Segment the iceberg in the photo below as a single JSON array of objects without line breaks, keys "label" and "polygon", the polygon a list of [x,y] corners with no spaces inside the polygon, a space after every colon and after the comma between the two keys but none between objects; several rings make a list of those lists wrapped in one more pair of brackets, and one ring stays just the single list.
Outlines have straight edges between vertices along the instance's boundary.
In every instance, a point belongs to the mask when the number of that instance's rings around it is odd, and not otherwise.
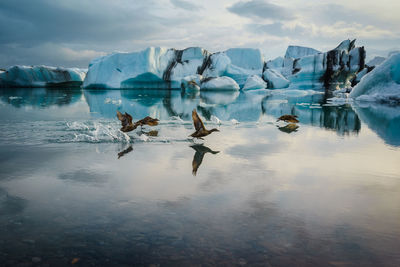
[{"label": "iceberg", "polygon": [[399,53],[391,55],[392,56],[379,65],[375,67],[372,71],[365,75],[360,81],[352,90],[349,96],[359,101],[373,101],[393,103],[400,103],[400,53]]},{"label": "iceberg", "polygon": [[[360,71],[364,69],[365,65],[365,52],[364,47],[355,47],[355,41],[345,40],[338,45],[335,49],[322,53],[314,49],[302,47],[288,47],[285,58],[277,58],[266,63],[265,74],[266,70],[272,69],[275,75],[280,73],[285,79],[289,81],[289,88],[296,89],[324,88],[329,88],[333,85],[334,87],[347,85],[352,78]],[[268,72],[263,77],[266,81],[266,75],[272,76],[272,73]]]},{"label": "iceberg", "polygon": [[[95,59],[89,64],[89,69],[83,84],[83,88],[130,88],[179,89],[198,90],[202,88],[212,89],[207,85],[202,86],[203,78],[208,82],[211,78],[228,77],[234,80],[240,88],[250,89],[248,82],[255,82],[256,76],[262,77],[268,83],[270,88],[285,88],[304,89],[328,87],[332,85],[341,86],[348,84],[365,66],[365,51],[363,47],[355,47],[355,41],[345,40],[334,49],[325,53],[311,48],[298,46],[289,46],[284,57],[280,57],[266,62],[260,50],[251,48],[232,48],[222,52],[211,53],[200,47],[190,47],[183,50],[170,49],[157,47],[150,47],[142,51],[130,53],[116,53]],[[256,87],[261,88],[263,83],[258,79]],[[225,78],[220,81],[228,82]]]},{"label": "iceberg", "polygon": [[365,64],[365,52],[364,47],[355,47],[355,41],[345,40],[334,49],[327,52],[304,57],[301,58],[295,61],[292,74],[288,79],[294,84],[298,83],[299,87],[319,86],[323,86],[327,88],[332,85],[336,86],[339,85],[344,86],[356,73],[364,68]]},{"label": "iceberg", "polygon": [[252,75],[248,77],[242,89],[245,90],[250,90],[263,89],[267,88],[267,84],[262,78],[257,75]]},{"label": "iceberg", "polygon": [[89,65],[89,71],[83,85],[84,88],[152,88],[156,89],[181,88],[181,81],[184,77],[198,73],[209,53],[204,49],[197,47],[193,47],[182,50],[170,49],[155,47],[150,47],[142,51],[130,53],[116,53],[93,60]]},{"label": "iceberg", "polygon": [[369,61],[368,61],[367,65],[370,66],[375,66],[379,65],[384,61],[387,59],[385,57],[377,56],[375,57]]},{"label": "iceberg", "polygon": [[232,78],[240,86],[238,87],[243,87],[246,82],[248,77],[252,75],[257,75],[261,76],[264,63],[263,57],[261,52],[259,49],[245,48],[233,48],[227,50],[223,52],[218,52],[211,55],[210,56],[203,67],[201,67],[202,71],[198,73],[208,78],[215,77],[226,76]]},{"label": "iceberg", "polygon": [[288,47],[285,54],[285,58],[294,58],[294,59],[310,55],[321,53],[321,52],[315,49],[307,47],[299,46],[291,46],[293,45],[289,46]]},{"label": "iceberg", "polygon": [[145,50],[139,52],[129,53],[116,53],[95,59],[90,63],[87,75],[83,84],[83,88],[126,88],[130,87],[135,88],[164,88],[168,86],[163,79],[164,70],[168,67],[169,63],[175,56],[175,51],[162,48],[149,47]]},{"label": "iceberg", "polygon": [[86,70],[77,68],[68,68],[45,66],[13,66],[6,70],[0,72],[0,87],[59,87],[63,86],[74,87],[79,87],[82,83],[84,79],[86,74]]},{"label": "iceberg", "polygon": [[225,76],[221,76],[223,77],[208,78],[203,80],[201,84],[201,90],[239,90],[240,88],[238,84],[232,78]]},{"label": "iceberg", "polygon": [[144,88],[167,89],[171,88],[178,89],[187,87],[189,81],[184,77],[190,77],[194,75],[199,75],[205,78],[215,78],[223,76],[231,77],[234,80],[242,87],[249,76],[255,74],[261,75],[264,63],[262,54],[259,49],[241,48],[236,48],[221,52],[211,54],[205,49],[198,47],[192,47],[181,50],[150,47],[143,51],[130,53],[116,53],[93,60],[89,65],[88,73],[83,85],[84,88]]},{"label": "iceberg", "polygon": [[200,90],[201,79],[202,81],[203,77],[200,75],[196,74],[197,75],[191,75],[184,77],[181,81],[181,89],[184,90],[191,90],[196,91]]},{"label": "iceberg", "polygon": [[285,88],[289,86],[289,82],[282,74],[277,71],[273,69],[266,69],[263,74],[263,79],[268,82],[268,88],[274,88],[276,89]]}]

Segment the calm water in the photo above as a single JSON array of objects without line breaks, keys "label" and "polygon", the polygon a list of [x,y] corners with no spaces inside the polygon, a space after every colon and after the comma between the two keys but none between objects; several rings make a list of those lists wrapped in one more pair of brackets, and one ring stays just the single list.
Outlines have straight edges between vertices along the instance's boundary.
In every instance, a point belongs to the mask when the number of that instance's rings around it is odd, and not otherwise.
[{"label": "calm water", "polygon": [[[182,93],[178,91],[132,91],[128,90],[88,91],[65,89],[2,89],[0,96],[0,264],[7,266],[66,266],[72,263],[83,266],[101,265],[177,266],[231,266],[235,265],[268,266],[400,266],[400,107],[366,104],[326,105],[323,94],[311,91],[264,90],[241,93]],[[159,118],[161,122],[158,127],[140,129],[127,135],[119,131],[120,125],[115,116],[116,110],[131,113],[136,120],[148,115]],[[196,107],[208,127],[216,127],[221,130],[200,142],[187,138],[193,131],[190,112]],[[276,118],[287,113],[298,114],[300,121],[298,128],[275,122]],[[222,121],[217,125],[214,115]]]}]

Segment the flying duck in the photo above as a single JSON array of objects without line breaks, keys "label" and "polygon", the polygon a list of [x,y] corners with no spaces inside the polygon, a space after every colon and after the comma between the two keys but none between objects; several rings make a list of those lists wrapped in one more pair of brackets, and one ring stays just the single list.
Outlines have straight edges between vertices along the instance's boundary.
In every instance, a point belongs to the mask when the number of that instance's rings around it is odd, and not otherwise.
[{"label": "flying duck", "polygon": [[288,122],[291,123],[297,123],[300,121],[298,120],[296,115],[283,115],[281,116],[277,119],[277,122],[281,120],[282,121]]},{"label": "flying duck", "polygon": [[195,108],[192,112],[192,117],[194,125],[196,131],[189,136],[196,138],[201,138],[206,136],[210,134],[215,131],[218,131],[219,133],[219,130],[215,128],[210,130],[207,130],[204,125],[202,121],[198,115],[196,110]]},{"label": "flying duck", "polygon": [[121,121],[122,127],[120,130],[124,132],[129,132],[134,130],[139,126],[147,125],[151,126],[155,126],[158,125],[158,119],[155,119],[148,116],[138,121],[133,124],[132,120],[132,116],[125,112],[125,114],[120,113],[122,112],[117,111],[117,116],[120,121]]}]

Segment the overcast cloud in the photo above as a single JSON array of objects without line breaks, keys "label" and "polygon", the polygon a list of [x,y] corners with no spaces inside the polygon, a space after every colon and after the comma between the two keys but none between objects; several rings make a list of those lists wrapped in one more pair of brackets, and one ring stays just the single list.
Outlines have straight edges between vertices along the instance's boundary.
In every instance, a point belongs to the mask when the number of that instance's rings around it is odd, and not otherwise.
[{"label": "overcast cloud", "polygon": [[307,0],[268,1],[264,0],[222,1],[208,0],[201,1],[187,0],[116,0],[112,1],[104,0],[1,0],[0,6],[0,69],[17,64],[33,65],[38,64],[86,67],[91,59],[115,51],[137,51],[150,46],[161,46],[181,48],[192,46],[201,46],[212,52],[219,51],[232,47],[247,47],[260,48],[269,59],[284,54],[287,45],[298,45],[309,46],[322,51],[335,47],[340,41],[349,38],[358,38],[358,45],[365,45],[367,50],[377,54],[400,48],[400,18],[397,13],[400,8],[400,2],[393,0],[370,1],[332,0],[323,1]]}]

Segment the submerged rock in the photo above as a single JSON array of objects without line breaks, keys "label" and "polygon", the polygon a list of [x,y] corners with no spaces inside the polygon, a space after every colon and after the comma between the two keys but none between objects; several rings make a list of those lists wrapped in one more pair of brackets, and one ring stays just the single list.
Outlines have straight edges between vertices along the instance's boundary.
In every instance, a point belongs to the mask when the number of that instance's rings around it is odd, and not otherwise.
[{"label": "submerged rock", "polygon": [[64,86],[73,87],[77,86],[78,88],[82,83],[86,74],[86,70],[75,68],[67,68],[44,66],[14,66],[10,68],[1,72],[0,73],[0,87],[59,87]]}]

